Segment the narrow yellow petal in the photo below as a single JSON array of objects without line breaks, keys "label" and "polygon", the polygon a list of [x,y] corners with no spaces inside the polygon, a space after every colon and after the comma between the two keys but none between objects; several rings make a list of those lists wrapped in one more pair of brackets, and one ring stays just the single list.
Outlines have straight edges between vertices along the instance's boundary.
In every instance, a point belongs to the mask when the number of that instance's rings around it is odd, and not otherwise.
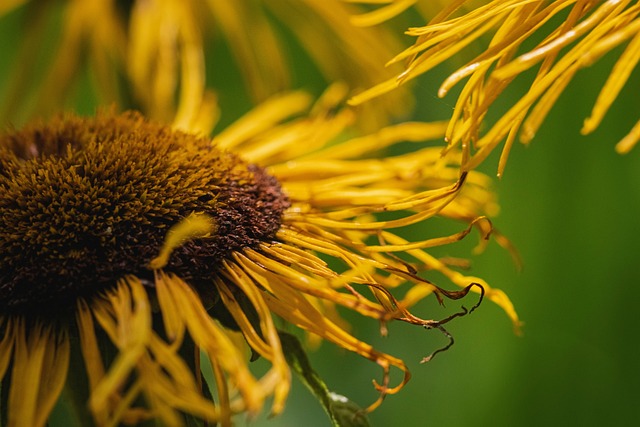
[{"label": "narrow yellow petal", "polygon": [[173,125],[178,129],[191,130],[195,122],[201,113],[205,96],[205,80],[204,49],[202,43],[202,36],[197,26],[193,24],[196,11],[192,10],[193,6],[188,1],[179,5],[174,4],[170,12],[175,16],[180,42],[180,87],[178,103]]},{"label": "narrow yellow petal", "polygon": [[224,372],[217,359],[209,358],[216,384],[216,387],[218,391],[218,395],[220,416],[220,423],[222,427],[229,427],[232,425],[231,418],[231,405],[229,395],[229,389],[227,379],[224,374]]},{"label": "narrow yellow petal", "polygon": [[400,14],[415,4],[418,0],[399,0],[391,2],[388,6],[379,8],[367,13],[365,13],[358,15],[352,16],[351,21],[355,26],[371,26],[380,24]]},{"label": "narrow yellow petal", "polygon": [[505,79],[520,73],[546,57],[560,50],[588,32],[600,22],[605,20],[608,15],[615,13],[616,9],[624,9],[626,1],[606,1],[590,15],[586,18],[570,31],[565,32],[564,34],[537,48],[520,56],[495,72],[496,79]]},{"label": "narrow yellow petal", "polygon": [[400,85],[399,79],[394,77],[389,79],[370,88],[354,96],[348,100],[348,104],[354,106],[358,106],[379,96],[387,93],[399,87]]},{"label": "narrow yellow petal", "polygon": [[9,392],[9,406],[12,410],[8,415],[8,423],[9,427],[35,426],[36,418],[38,413],[37,396],[41,386],[42,365],[46,348],[46,339],[42,333],[42,327],[39,325],[31,330],[28,337],[24,321],[19,321],[14,329],[15,351],[13,360],[12,383]]},{"label": "narrow yellow petal", "polygon": [[94,316],[104,331],[109,335],[115,346],[119,349],[119,353],[106,374],[96,386],[90,398],[89,405],[92,411],[99,413],[103,408],[107,407],[112,396],[119,390],[136,366],[139,360],[145,353],[147,344],[151,334],[151,310],[147,295],[140,281],[134,277],[130,277],[120,281],[117,288],[108,294],[111,306],[107,306],[106,302],[98,300],[92,304]]},{"label": "narrow yellow petal", "polygon": [[[277,293],[284,285],[307,295],[328,300],[356,311],[363,315],[375,318],[385,317],[386,313],[384,309],[377,304],[364,298],[360,295],[353,295],[336,291],[327,280],[317,280],[282,264],[276,261],[272,261],[256,252],[246,253],[247,258],[238,254],[235,259],[252,277],[262,284],[269,283],[267,289]],[[349,263],[353,266],[359,265],[357,263]]]},{"label": "narrow yellow petal", "polygon": [[275,124],[287,118],[301,113],[308,108],[311,100],[309,95],[303,92],[294,92],[273,97],[258,106],[214,137],[213,143],[219,147],[225,149],[229,149],[234,148],[239,145],[244,141],[270,128]]},{"label": "narrow yellow petal", "polygon": [[175,28],[176,24],[175,20],[176,16],[172,12],[172,2],[136,2],[132,8],[128,31],[130,40],[128,48],[126,65],[129,77],[133,82],[133,87],[138,100],[143,104],[148,115],[153,118],[169,122],[174,114],[175,95],[178,88],[178,73],[179,67],[178,36],[176,31],[167,31],[167,28]]},{"label": "narrow yellow petal", "polygon": [[[213,402],[205,398],[199,382],[193,377],[200,372],[193,372],[184,359],[176,351],[176,346],[165,342],[154,334],[149,343],[149,353],[145,354],[140,360],[137,367],[142,391],[147,399],[151,402],[150,409],[160,414],[160,419],[167,424],[181,425],[181,422],[176,422],[179,418],[179,412],[189,413],[213,422],[217,421],[222,414]],[[193,357],[200,357],[197,352]]]},{"label": "narrow yellow petal", "polygon": [[207,237],[215,233],[217,226],[214,221],[210,216],[203,214],[192,214],[175,225],[171,227],[167,234],[159,255],[149,263],[149,267],[153,269],[159,269],[165,267],[169,260],[169,257],[173,251],[191,239]]},{"label": "narrow yellow petal", "polygon": [[[216,0],[208,0],[207,4],[210,11],[214,17],[217,25],[230,46],[230,50],[238,64],[238,68],[246,81],[250,94],[257,100],[262,100],[275,92],[285,89],[289,83],[289,71],[286,65],[283,50],[269,22],[269,18],[261,6],[254,5],[244,2],[223,2]],[[246,37],[246,28],[251,28],[252,37]],[[256,49],[255,40],[259,41],[259,49]]]},{"label": "narrow yellow petal", "polygon": [[282,351],[278,334],[269,310],[253,280],[237,265],[225,261],[225,270],[235,285],[239,287],[251,302],[260,319],[260,335],[255,329],[244,313],[232,292],[218,281],[218,288],[225,304],[238,323],[248,342],[252,347],[273,364],[272,370],[264,376],[273,376],[274,398],[272,411],[274,415],[282,412],[290,388],[291,380],[289,369]]},{"label": "narrow yellow petal", "polygon": [[14,338],[15,332],[12,330],[16,327],[14,321],[10,320],[0,317],[0,327],[3,327],[4,332],[4,336],[0,342],[0,379],[3,379],[9,365],[13,351]]},{"label": "narrow yellow petal", "polygon": [[34,426],[46,425],[50,414],[54,407],[65,385],[69,365],[70,351],[70,344],[69,339],[66,333],[60,334],[57,338],[52,331],[47,340],[42,370],[43,376],[38,394],[38,400],[37,405],[38,411]]},{"label": "narrow yellow petal", "polygon": [[[507,296],[501,290],[495,289],[489,286],[486,281],[474,276],[466,276],[456,271],[449,269],[443,262],[428,254],[427,252],[419,250],[412,250],[407,252],[430,268],[439,271],[451,280],[455,284],[463,288],[467,286],[471,283],[479,283],[484,289],[485,295],[491,300],[503,309],[512,321],[514,328],[517,332],[520,330],[521,323],[515,310],[513,305]],[[389,235],[387,237],[390,243],[399,244],[406,243],[406,240],[396,236]],[[474,287],[473,291],[478,291]]]},{"label": "narrow yellow petal", "polygon": [[631,131],[620,141],[618,143],[615,148],[617,152],[622,154],[626,153],[632,149],[637,143],[640,139],[640,121],[638,121],[633,127]]},{"label": "narrow yellow petal", "polygon": [[28,330],[23,320],[19,320],[13,328],[15,350],[13,361],[12,379],[9,391],[9,401],[8,427],[37,427],[44,426],[64,386],[68,369],[70,345],[67,337],[63,335],[58,336],[49,328],[38,324],[29,326]]},{"label": "narrow yellow petal", "polygon": [[[105,368],[97,341],[93,319],[89,307],[86,302],[79,300],[76,314],[78,327],[80,338],[80,345],[89,384],[89,393],[92,393],[105,375]],[[94,409],[93,414],[95,421],[100,425],[105,425],[108,419],[110,408],[106,403],[105,405]]]},{"label": "narrow yellow petal", "polygon": [[[617,97],[626,82],[640,60],[640,32],[638,32],[629,44],[617,61],[608,78],[601,90],[591,113],[590,117],[585,120],[581,133],[586,134],[591,132],[598,127],[601,121],[613,102]],[[640,28],[640,21],[636,27]]]},{"label": "narrow yellow petal", "polygon": [[316,159],[320,160],[339,159],[356,159],[361,156],[371,154],[400,142],[410,141],[413,142],[421,142],[429,140],[436,140],[443,137],[448,122],[440,121],[442,122],[406,122],[399,124],[385,127],[373,134],[349,140],[343,143],[331,146],[303,157],[303,159]]},{"label": "narrow yellow petal", "polygon": [[185,329],[185,325],[182,314],[180,313],[176,302],[167,288],[169,285],[165,280],[165,275],[156,273],[155,281],[156,293],[162,316],[165,330],[167,336],[170,341],[176,341],[181,342]]},{"label": "narrow yellow petal", "polygon": [[198,296],[189,286],[177,277],[165,275],[164,280],[171,284],[166,289],[170,290],[193,340],[210,358],[214,358],[229,376],[241,394],[242,398],[236,406],[236,410],[246,410],[254,415],[261,407],[266,396],[258,385],[245,364],[242,356],[228,336],[214,321],[207,313]]},{"label": "narrow yellow petal", "polygon": [[[383,378],[382,385],[376,385],[380,393],[379,398],[367,408],[368,412],[374,409],[383,401],[385,395],[397,393],[406,383],[409,379],[410,375],[406,366],[401,360],[376,350],[371,346],[355,338],[333,323],[319,312],[305,299],[292,293],[288,292],[275,295],[264,293],[263,297],[271,310],[291,323],[316,334],[348,350],[358,354],[380,365],[383,370]],[[390,366],[398,367],[404,374],[403,380],[395,387],[388,387]]]}]

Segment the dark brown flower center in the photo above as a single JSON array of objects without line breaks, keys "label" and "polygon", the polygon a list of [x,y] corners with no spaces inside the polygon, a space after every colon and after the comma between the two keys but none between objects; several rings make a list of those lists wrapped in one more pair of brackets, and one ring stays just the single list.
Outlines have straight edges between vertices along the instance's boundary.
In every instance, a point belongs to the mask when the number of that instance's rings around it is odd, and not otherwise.
[{"label": "dark brown flower center", "polygon": [[272,239],[280,226],[282,213],[288,206],[288,201],[276,179],[257,166],[248,164],[232,154],[213,147],[207,139],[172,130],[168,127],[148,122],[135,112],[121,115],[102,114],[95,118],[65,117],[0,136],[0,312],[37,312],[53,305],[67,305],[73,310],[76,298],[93,295],[109,287],[126,274],[153,279],[147,265],[158,253],[168,229],[192,213],[206,213],[215,219],[217,228],[214,236],[189,242],[173,252],[166,269],[195,282],[207,281],[214,277],[222,259],[231,253]]}]

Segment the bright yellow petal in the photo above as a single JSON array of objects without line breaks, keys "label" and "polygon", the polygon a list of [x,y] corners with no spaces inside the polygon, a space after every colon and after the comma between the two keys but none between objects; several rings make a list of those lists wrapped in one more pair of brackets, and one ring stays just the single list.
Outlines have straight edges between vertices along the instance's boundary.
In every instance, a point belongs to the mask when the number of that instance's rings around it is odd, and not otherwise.
[{"label": "bright yellow petal", "polygon": [[207,313],[198,296],[189,286],[177,277],[164,275],[163,279],[182,316],[187,329],[195,343],[229,375],[229,381],[236,386],[242,398],[232,401],[230,410],[234,412],[245,410],[252,414],[257,413],[262,406],[268,391],[259,386],[243,361],[243,357],[226,333]]},{"label": "bright yellow petal", "polygon": [[28,331],[24,320],[17,320],[12,329],[15,349],[8,402],[10,410],[8,414],[8,426],[12,427],[29,426],[37,427],[44,426],[65,384],[69,361],[70,345],[68,337],[64,334],[58,335],[49,327],[44,327],[38,324],[29,326]]},{"label": "bright yellow petal", "polygon": [[118,348],[119,352],[116,358],[104,376],[94,389],[89,400],[89,406],[93,412],[100,413],[104,408],[109,406],[109,402],[125,383],[130,374],[135,368],[139,360],[144,354],[151,335],[151,315],[149,301],[141,283],[137,278],[130,277],[121,281],[115,290],[107,294],[107,302],[98,300],[92,304],[92,310],[95,317],[101,327],[109,336],[114,345]]}]

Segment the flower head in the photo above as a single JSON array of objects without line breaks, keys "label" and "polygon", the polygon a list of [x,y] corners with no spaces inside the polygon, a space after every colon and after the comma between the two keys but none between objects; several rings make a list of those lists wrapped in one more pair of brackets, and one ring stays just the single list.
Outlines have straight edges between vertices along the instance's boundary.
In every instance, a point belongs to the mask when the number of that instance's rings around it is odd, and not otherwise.
[{"label": "flower head", "polygon": [[[371,347],[350,334],[336,307],[352,310],[384,324],[398,320],[444,331],[443,324],[467,310],[438,321],[419,317],[408,310],[429,294],[456,299],[476,290],[502,306],[517,325],[517,317],[507,297],[480,279],[462,275],[424,249],[461,240],[475,225],[485,239],[492,230],[486,215],[496,210],[485,176],[473,171],[459,175],[459,154],[452,151],[443,158],[438,147],[422,147],[406,155],[376,159],[368,154],[402,141],[419,141],[441,137],[445,124],[408,123],[384,129],[374,135],[338,141],[353,120],[352,110],[335,107],[341,95],[331,90],[304,116],[309,98],[300,92],[272,99],[210,140],[153,123],[134,113],[100,113],[94,118],[67,116],[8,132],[0,138],[0,251],[0,376],[8,388],[9,425],[43,426],[67,379],[71,360],[83,360],[90,418],[98,425],[131,424],[154,418],[168,425],[183,425],[186,416],[229,425],[233,413],[257,413],[271,395],[274,414],[282,411],[289,388],[290,376],[275,317],[377,363],[383,370],[379,399],[368,407],[373,410],[387,394],[396,393],[410,377],[404,361]],[[461,232],[412,242],[400,237],[393,229],[424,221],[437,215],[469,223]],[[243,342],[258,356],[270,361],[272,368],[258,378],[249,370]],[[439,270],[463,289],[449,292],[429,282],[422,269]],[[216,404],[200,373],[200,351],[206,355],[214,376]],[[399,385],[388,384],[392,366],[405,373]],[[75,385],[79,368],[71,365]]]},{"label": "flower head", "polygon": [[[407,33],[417,38],[415,44],[395,57],[391,62],[409,60],[406,70],[396,77],[356,96],[351,103],[358,104],[387,91],[430,70],[458,54],[471,44],[485,40],[482,52],[453,73],[442,84],[437,95],[444,97],[454,86],[467,79],[458,97],[446,134],[450,147],[461,146],[470,156],[463,166],[466,171],[479,165],[497,145],[505,141],[499,166],[499,175],[503,171],[511,147],[517,136],[525,143],[531,141],[552,107],[578,71],[589,66],[616,47],[626,44],[597,98],[590,117],[585,120],[582,133],[586,134],[596,129],[629,78],[639,59],[640,27],[640,5],[631,1],[582,1],[560,0],[553,1],[499,0],[476,4],[469,1],[461,0],[444,7],[426,26],[408,29]],[[533,69],[535,74],[525,93],[503,112],[494,124],[483,128],[488,112],[516,78]],[[616,146],[616,151],[625,152],[631,149],[640,138],[640,121]],[[467,3],[471,4],[460,13],[459,8]]]},{"label": "flower head", "polygon": [[205,214],[214,222],[206,245],[188,243],[175,250],[166,268],[196,283],[210,276],[216,265],[233,252],[272,239],[279,228],[282,214],[289,204],[278,183],[261,168],[248,164],[236,156],[212,147],[207,139],[193,136],[144,120],[137,114],[101,115],[94,119],[62,117],[47,123],[38,123],[3,136],[1,165],[2,171],[2,237],[0,250],[3,255],[0,277],[3,311],[17,312],[68,309],[80,296],[99,292],[112,284],[114,278],[132,274],[151,282],[154,276],[144,263],[158,253],[169,227],[192,215]]}]

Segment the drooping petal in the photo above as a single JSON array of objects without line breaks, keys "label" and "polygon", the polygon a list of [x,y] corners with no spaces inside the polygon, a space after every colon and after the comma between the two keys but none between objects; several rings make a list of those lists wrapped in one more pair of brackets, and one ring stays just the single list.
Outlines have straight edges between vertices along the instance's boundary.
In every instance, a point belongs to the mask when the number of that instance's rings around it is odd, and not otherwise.
[{"label": "drooping petal", "polygon": [[179,325],[179,329],[186,328],[195,344],[203,350],[207,356],[219,366],[227,377],[226,380],[238,390],[239,396],[229,401],[229,408],[221,408],[220,413],[235,413],[241,411],[246,411],[251,414],[256,414],[261,408],[266,397],[272,393],[270,386],[257,381],[250,372],[244,360],[245,358],[224,330],[208,314],[202,304],[197,293],[178,277],[159,273],[156,279],[156,286],[159,293],[168,293],[164,300],[171,298],[175,303],[180,315],[174,326]]},{"label": "drooping petal", "polygon": [[[106,295],[105,300],[99,300],[91,304],[91,311],[101,328],[118,350],[117,356],[113,362],[107,369],[104,376],[95,385],[89,400],[89,406],[91,410],[97,417],[116,402],[125,405],[114,408],[114,414],[110,414],[109,423],[117,423],[132,403],[133,398],[120,400],[118,396],[132,373],[145,352],[152,333],[150,305],[144,289],[138,279],[134,277],[121,280],[116,289]],[[85,348],[90,349],[90,343]],[[137,387],[130,387],[131,391]]]},{"label": "drooping petal", "polygon": [[2,339],[0,342],[0,379],[4,378],[10,363],[13,352],[14,341],[13,337],[14,333],[11,325],[12,321],[3,317],[0,317],[0,326],[2,327],[3,335]]},{"label": "drooping petal", "polygon": [[284,404],[290,388],[290,372],[283,354],[277,331],[269,310],[261,294],[256,287],[254,281],[238,266],[227,261],[224,265],[223,275],[227,276],[232,286],[237,286],[249,300],[258,315],[259,321],[259,330],[256,330],[239,303],[229,285],[220,280],[216,284],[225,305],[236,321],[249,345],[272,364],[273,368],[261,379],[261,383],[268,384],[274,391],[274,401],[272,411],[274,415],[280,413],[284,408]]},{"label": "drooping petal", "polygon": [[26,326],[24,319],[18,319],[8,325],[8,332],[13,334],[14,348],[13,363],[9,393],[9,401],[8,426],[12,427],[29,426],[37,427],[44,426],[58,398],[64,387],[69,363],[70,345],[68,336],[63,333],[57,333],[50,327],[39,324]]}]

